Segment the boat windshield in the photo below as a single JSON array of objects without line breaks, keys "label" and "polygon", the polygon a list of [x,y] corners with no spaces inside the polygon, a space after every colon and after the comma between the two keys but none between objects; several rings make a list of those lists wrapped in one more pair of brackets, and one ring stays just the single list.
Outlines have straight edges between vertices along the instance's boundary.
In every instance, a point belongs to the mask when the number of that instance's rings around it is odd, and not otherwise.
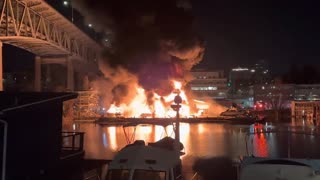
[{"label": "boat windshield", "polygon": [[128,180],[129,178],[129,170],[125,169],[111,169],[113,170],[109,170],[108,172],[105,180]]},{"label": "boat windshield", "polygon": [[165,172],[165,171],[146,170],[136,170],[134,171],[133,180],[144,180],[148,179],[157,180],[165,180],[166,173]]}]

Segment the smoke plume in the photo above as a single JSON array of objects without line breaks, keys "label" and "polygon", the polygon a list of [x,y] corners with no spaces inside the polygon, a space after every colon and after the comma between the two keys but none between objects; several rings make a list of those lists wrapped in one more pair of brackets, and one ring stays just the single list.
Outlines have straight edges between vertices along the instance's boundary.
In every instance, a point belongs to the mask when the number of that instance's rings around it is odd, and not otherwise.
[{"label": "smoke plume", "polygon": [[[162,64],[167,67],[169,72],[158,72],[161,73],[170,73],[170,65],[177,64],[181,66],[182,70],[188,70],[194,65],[198,63],[202,58],[204,50],[203,43],[194,30],[193,23],[193,19],[190,2],[186,1],[163,0],[155,1],[140,0],[136,1],[126,0],[73,0],[74,5],[85,17],[87,22],[93,24],[93,28],[99,31],[112,32],[112,53],[105,53],[107,63],[114,67],[121,65],[130,70],[130,72],[137,73],[146,66],[144,64]],[[155,71],[154,67],[149,71]]]},{"label": "smoke plume", "polygon": [[72,0],[73,6],[85,16],[86,22],[91,24],[95,30],[106,33],[111,43],[111,47],[107,49],[100,60],[100,69],[113,87],[107,92],[113,95],[113,101],[124,102],[129,95],[131,83],[137,83],[144,88],[147,92],[151,91],[156,92],[160,95],[165,95],[172,90],[169,81],[174,78],[186,81],[189,71],[193,66],[201,61],[204,53],[204,44],[202,40],[195,31],[191,3],[187,0],[158,0],[154,1],[146,0]]}]

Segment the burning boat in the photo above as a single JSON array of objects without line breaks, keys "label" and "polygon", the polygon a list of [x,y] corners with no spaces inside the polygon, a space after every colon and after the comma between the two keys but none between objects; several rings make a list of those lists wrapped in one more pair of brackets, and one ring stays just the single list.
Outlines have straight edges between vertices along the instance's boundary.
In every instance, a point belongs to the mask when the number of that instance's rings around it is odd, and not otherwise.
[{"label": "burning boat", "polygon": [[106,117],[115,117],[138,118],[171,118],[175,117],[175,112],[170,106],[172,103],[176,94],[178,94],[181,96],[182,100],[180,112],[180,116],[184,118],[197,117],[201,117],[205,116],[208,111],[209,107],[208,103],[203,101],[195,100],[189,100],[185,92],[182,88],[182,83],[178,81],[173,80],[172,82],[174,89],[171,93],[165,96],[161,96],[155,92],[151,93],[152,98],[146,96],[146,93],[144,89],[138,86],[134,89],[135,95],[129,103],[112,103],[107,111]]}]

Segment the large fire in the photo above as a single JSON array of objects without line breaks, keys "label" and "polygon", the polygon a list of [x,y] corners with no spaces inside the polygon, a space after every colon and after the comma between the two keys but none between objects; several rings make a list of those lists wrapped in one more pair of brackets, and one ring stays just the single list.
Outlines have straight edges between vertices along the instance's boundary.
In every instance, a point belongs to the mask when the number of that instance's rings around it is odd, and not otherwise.
[{"label": "large fire", "polygon": [[209,108],[208,104],[202,101],[195,100],[189,101],[185,92],[182,88],[182,83],[173,79],[172,83],[174,87],[174,91],[169,94],[170,95],[165,96],[161,96],[154,92],[153,93],[153,99],[152,104],[148,103],[146,95],[144,89],[137,85],[130,91],[135,91],[135,95],[130,103],[126,104],[122,103],[123,104],[116,105],[114,102],[107,111],[108,114],[114,116],[128,117],[147,118],[167,118],[176,117],[176,112],[170,107],[173,103],[175,97],[178,93],[182,99],[181,107],[179,112],[180,112],[181,117],[198,117],[203,116],[208,109]]}]

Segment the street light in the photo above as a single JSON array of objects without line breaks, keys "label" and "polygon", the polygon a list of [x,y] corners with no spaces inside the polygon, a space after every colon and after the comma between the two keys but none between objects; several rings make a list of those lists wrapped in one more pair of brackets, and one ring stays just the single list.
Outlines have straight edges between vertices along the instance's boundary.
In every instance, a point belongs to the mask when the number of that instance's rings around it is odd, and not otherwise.
[{"label": "street light", "polygon": [[69,0],[64,0],[63,3],[64,6],[69,6],[70,4],[71,10],[71,21],[73,24],[74,20],[74,16],[73,7],[71,1],[72,0],[67,1]]}]

